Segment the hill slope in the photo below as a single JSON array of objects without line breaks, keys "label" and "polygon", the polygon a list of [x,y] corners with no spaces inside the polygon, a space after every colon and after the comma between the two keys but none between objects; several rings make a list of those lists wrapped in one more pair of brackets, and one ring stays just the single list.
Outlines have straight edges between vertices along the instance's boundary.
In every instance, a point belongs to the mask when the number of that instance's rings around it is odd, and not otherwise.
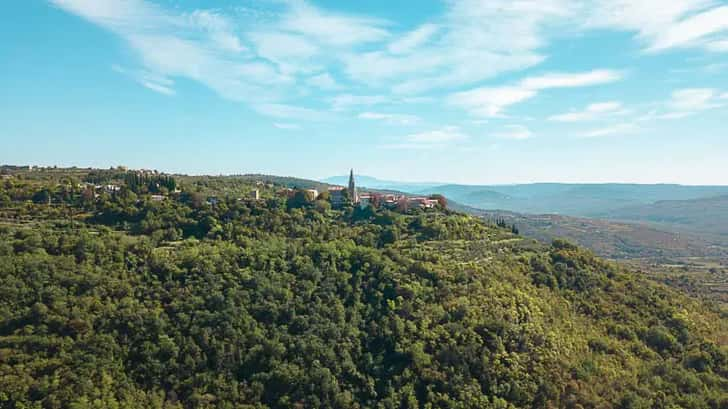
[{"label": "hill slope", "polygon": [[[0,407],[279,408],[302,407],[340,408],[435,407],[479,408],[582,407],[722,407],[728,404],[728,338],[726,318],[685,295],[651,282],[561,240],[547,246],[511,234],[470,216],[439,210],[402,214],[376,210],[331,210],[326,203],[281,199],[264,189],[264,201],[244,201],[232,196],[213,206],[197,202],[188,193],[153,202],[145,191],[126,191],[89,201],[71,186],[18,179],[3,182],[0,233]],[[52,201],[19,202],[47,190]],[[224,178],[209,178],[203,186],[231,186]],[[181,181],[182,191],[193,192],[201,181]],[[237,180],[238,190],[245,191],[249,182]]]},{"label": "hill slope", "polygon": [[492,220],[503,220],[510,225],[515,225],[522,235],[546,242],[561,238],[567,239],[586,247],[603,257],[614,259],[632,259],[636,258],[665,259],[688,257],[728,257],[728,247],[723,243],[709,239],[698,233],[677,232],[668,228],[660,228],[640,222],[624,222],[557,215],[534,215],[500,211],[487,211],[462,206],[458,208],[466,213]]}]

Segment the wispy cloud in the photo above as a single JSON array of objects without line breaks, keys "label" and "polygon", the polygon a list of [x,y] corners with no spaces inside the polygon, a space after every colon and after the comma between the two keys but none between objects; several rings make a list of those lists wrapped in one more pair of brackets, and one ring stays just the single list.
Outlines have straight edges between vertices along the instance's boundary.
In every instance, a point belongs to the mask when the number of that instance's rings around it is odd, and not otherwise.
[{"label": "wispy cloud", "polygon": [[533,134],[528,128],[522,125],[506,125],[504,129],[500,131],[493,134],[493,136],[500,138],[507,139],[522,140],[530,138]]},{"label": "wispy cloud", "polygon": [[686,118],[696,114],[700,112],[723,107],[728,105],[728,93],[721,94],[718,90],[710,88],[685,88],[673,90],[668,100],[655,102],[652,109],[636,119],[640,122],[646,122],[658,120],[674,120]]},{"label": "wispy cloud", "polygon": [[592,71],[580,73],[552,73],[539,76],[526,78],[520,83],[520,87],[528,89],[539,90],[554,88],[566,88],[590,86],[608,83],[622,79],[622,73],[611,70],[592,70]]},{"label": "wispy cloud", "polygon": [[465,133],[457,126],[446,126],[432,130],[414,133],[407,135],[399,142],[391,144],[380,145],[384,149],[418,149],[429,149],[444,148],[454,143],[461,142],[469,139],[469,135]]},{"label": "wispy cloud", "polygon": [[610,136],[619,136],[624,135],[631,134],[635,132],[639,129],[635,124],[629,123],[621,123],[613,125],[588,131],[580,135],[581,137],[586,138],[592,138]]},{"label": "wispy cloud", "polygon": [[331,115],[325,112],[302,107],[284,104],[262,104],[254,106],[254,109],[261,114],[269,117],[305,121],[324,121],[332,119]]},{"label": "wispy cloud", "polygon": [[716,90],[708,88],[691,88],[687,89],[682,89],[674,91],[668,104],[668,107],[674,111],[685,112],[694,112],[717,107],[717,94]]},{"label": "wispy cloud", "polygon": [[517,86],[508,86],[504,87],[482,87],[467,91],[454,94],[449,97],[449,102],[454,105],[462,107],[469,111],[472,115],[478,116],[493,117],[501,115],[504,108],[529,99],[536,95],[538,91]]},{"label": "wispy cloud", "polygon": [[716,1],[710,0],[596,0],[584,4],[585,28],[606,28],[636,32],[638,40],[644,44],[646,51],[656,52],[679,47],[705,47],[712,39],[713,35],[728,29],[728,6],[718,6]]},{"label": "wispy cloud", "polygon": [[590,104],[582,110],[569,112],[552,116],[547,119],[558,122],[572,122],[589,121],[598,119],[602,119],[609,116],[623,114],[627,112],[622,106],[621,102],[613,101]]},{"label": "wispy cloud", "polygon": [[340,47],[346,47],[358,44],[376,42],[387,38],[391,35],[386,28],[388,22],[380,19],[346,15],[324,11],[301,0],[293,0],[288,2],[289,8],[277,25],[280,29],[301,34],[320,43]]},{"label": "wispy cloud", "polygon": [[520,70],[540,63],[545,58],[538,50],[546,44],[547,26],[569,15],[569,0],[527,0],[516,2],[508,0],[494,0],[486,2],[476,0],[448,1],[448,9],[437,25],[427,24],[400,36],[385,48],[345,56],[343,60],[347,74],[353,79],[371,84],[396,84],[391,88],[395,93],[402,94],[422,93],[433,89],[467,85],[493,77],[505,72]]},{"label": "wispy cloud", "polygon": [[297,124],[289,123],[272,123],[275,128],[286,130],[297,130],[301,128],[301,126]]},{"label": "wispy cloud", "polygon": [[442,128],[434,130],[411,134],[404,138],[410,143],[433,144],[441,144],[451,142],[466,140],[469,136],[462,132],[460,128],[455,126],[447,126]]},{"label": "wispy cloud", "polygon": [[173,88],[174,82],[170,79],[158,74],[142,70],[129,70],[113,64],[112,69],[117,72],[133,79],[143,86],[149,89],[162,94],[170,96],[176,94]]},{"label": "wispy cloud", "polygon": [[453,105],[463,107],[474,116],[487,116],[492,117],[502,115],[502,111],[509,106],[535,97],[539,91],[551,88],[563,88],[582,87],[603,84],[616,81],[622,78],[622,74],[616,71],[608,70],[595,70],[590,72],[578,73],[553,73],[540,76],[525,78],[516,85],[499,87],[483,87],[454,94],[449,97],[449,102]]},{"label": "wispy cloud", "polygon": [[692,46],[704,44],[703,40],[714,33],[721,32],[728,29],[728,5],[707,10],[684,19],[668,27],[666,31],[658,35],[650,48],[651,51],[658,51],[670,48]]},{"label": "wispy cloud", "polygon": [[728,39],[721,39],[723,40],[710,41],[705,44],[705,48],[710,51],[715,52],[728,52]]},{"label": "wispy cloud", "polygon": [[408,33],[397,39],[388,45],[388,51],[392,54],[406,54],[415,50],[420,46],[428,42],[438,31],[440,27],[434,24],[427,23]]},{"label": "wispy cloud", "polygon": [[[141,0],[129,0],[122,2],[111,0],[50,0],[58,7],[77,15],[118,35],[137,55],[143,71],[151,77],[165,78],[182,77],[202,83],[225,98],[242,101],[274,99],[284,86],[291,84],[292,78],[279,72],[269,64],[251,56],[233,28],[234,24],[224,16],[208,11],[196,11],[189,13],[168,10],[149,2]],[[154,82],[144,85],[159,92],[172,93],[171,83]]]},{"label": "wispy cloud", "polygon": [[358,106],[369,106],[383,104],[388,102],[392,99],[385,95],[363,95],[341,94],[331,98],[332,110],[339,111],[346,110]]},{"label": "wispy cloud", "polygon": [[402,125],[413,125],[419,122],[420,118],[414,115],[400,114],[383,113],[371,112],[363,112],[358,115],[358,118],[362,119],[375,120],[382,121],[389,124]]},{"label": "wispy cloud", "polygon": [[306,82],[308,85],[316,87],[323,90],[332,91],[337,90],[343,88],[336,81],[329,73],[323,73],[307,78]]}]

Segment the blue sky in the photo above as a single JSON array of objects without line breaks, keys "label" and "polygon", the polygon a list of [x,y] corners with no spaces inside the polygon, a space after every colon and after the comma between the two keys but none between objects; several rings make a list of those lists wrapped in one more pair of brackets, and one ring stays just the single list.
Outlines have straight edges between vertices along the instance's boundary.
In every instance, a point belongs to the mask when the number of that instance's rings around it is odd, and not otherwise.
[{"label": "blue sky", "polygon": [[26,0],[5,3],[0,46],[0,163],[95,166],[125,165],[177,172],[219,174],[258,172],[314,178],[343,174],[352,166],[359,173],[388,179],[469,183],[510,183],[546,181],[728,184],[728,3],[710,0],[557,0],[369,1],[365,2],[274,0],[219,1],[125,0]]}]

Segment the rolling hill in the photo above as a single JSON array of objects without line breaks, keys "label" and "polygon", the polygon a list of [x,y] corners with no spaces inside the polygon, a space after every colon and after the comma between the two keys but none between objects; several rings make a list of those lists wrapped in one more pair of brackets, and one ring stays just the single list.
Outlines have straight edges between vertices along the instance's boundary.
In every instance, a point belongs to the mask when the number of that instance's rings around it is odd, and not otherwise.
[{"label": "rolling hill", "polygon": [[503,211],[487,211],[454,204],[455,209],[490,220],[504,220],[507,224],[516,226],[522,235],[546,242],[561,238],[565,238],[590,249],[602,257],[613,259],[647,259],[674,260],[687,257],[728,257],[728,243],[693,232],[680,232],[640,222],[625,222],[550,214],[534,215]]},{"label": "rolling hill", "polygon": [[687,231],[705,234],[728,240],[728,195],[687,200],[664,200],[645,205],[631,206],[613,210],[601,214],[597,216],[614,220],[649,223],[676,230]]}]

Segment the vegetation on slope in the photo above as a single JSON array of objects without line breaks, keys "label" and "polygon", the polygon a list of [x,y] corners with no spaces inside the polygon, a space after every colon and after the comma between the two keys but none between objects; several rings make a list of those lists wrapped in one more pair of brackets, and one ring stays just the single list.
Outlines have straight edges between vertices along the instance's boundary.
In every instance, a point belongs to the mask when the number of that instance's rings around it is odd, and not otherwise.
[{"label": "vegetation on slope", "polygon": [[[474,218],[442,209],[402,214],[373,208],[332,210],[326,201],[288,201],[274,196],[275,188],[264,192],[264,201],[240,200],[233,195],[211,205],[195,198],[195,191],[231,183],[224,178],[182,183],[183,193],[155,203],[146,192],[126,190],[88,200],[72,181],[52,178],[27,180],[15,177],[1,182],[0,269],[0,408],[205,408],[369,408],[503,408],[524,407],[719,408],[728,406],[728,358],[726,320],[694,300],[594,257],[591,253],[560,240],[546,247]],[[244,193],[254,183],[240,180],[236,189]],[[31,200],[40,191],[48,193],[49,200]]]}]

